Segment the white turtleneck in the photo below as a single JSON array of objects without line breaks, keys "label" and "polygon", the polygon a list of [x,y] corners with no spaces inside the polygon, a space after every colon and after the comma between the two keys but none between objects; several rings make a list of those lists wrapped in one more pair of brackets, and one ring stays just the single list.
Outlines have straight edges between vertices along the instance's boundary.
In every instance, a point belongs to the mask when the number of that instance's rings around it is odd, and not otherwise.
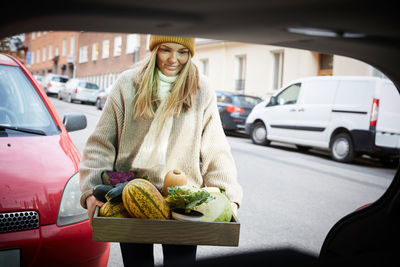
[{"label": "white turtleneck", "polygon": [[158,68],[157,71],[160,79],[159,82],[159,88],[158,97],[161,99],[165,99],[168,94],[170,91],[174,82],[175,82],[178,76],[167,76],[162,73]]}]

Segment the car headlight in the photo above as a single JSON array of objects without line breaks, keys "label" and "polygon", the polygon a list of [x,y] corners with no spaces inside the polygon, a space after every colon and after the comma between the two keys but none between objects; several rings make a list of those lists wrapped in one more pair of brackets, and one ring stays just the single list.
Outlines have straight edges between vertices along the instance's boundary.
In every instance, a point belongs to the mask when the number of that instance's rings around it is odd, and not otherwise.
[{"label": "car headlight", "polygon": [[65,186],[61,200],[58,214],[57,223],[58,226],[62,226],[79,222],[88,219],[87,210],[81,207],[80,202],[81,193],[79,184],[79,180],[80,176],[77,172],[76,174],[72,176]]}]

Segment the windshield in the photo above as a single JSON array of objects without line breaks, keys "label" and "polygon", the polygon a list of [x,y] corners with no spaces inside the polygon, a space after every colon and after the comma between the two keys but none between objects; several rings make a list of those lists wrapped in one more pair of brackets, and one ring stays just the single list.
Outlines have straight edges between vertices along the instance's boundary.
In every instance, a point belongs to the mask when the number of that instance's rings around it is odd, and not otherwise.
[{"label": "windshield", "polygon": [[50,80],[63,83],[66,83],[69,79],[65,77],[55,76]]},{"label": "windshield", "polygon": [[234,96],[234,97],[233,101],[235,105],[246,108],[251,108],[253,107],[262,101],[262,99],[257,97],[241,96]]},{"label": "windshield", "polygon": [[[15,66],[0,65],[0,125],[35,130],[43,132],[47,135],[58,133],[59,131],[45,105],[32,84],[22,71],[22,70]],[[7,137],[15,131],[9,130]],[[22,133],[18,133],[19,136]]]},{"label": "windshield", "polygon": [[98,90],[99,88],[96,84],[88,82],[82,82],[78,85],[87,89]]}]

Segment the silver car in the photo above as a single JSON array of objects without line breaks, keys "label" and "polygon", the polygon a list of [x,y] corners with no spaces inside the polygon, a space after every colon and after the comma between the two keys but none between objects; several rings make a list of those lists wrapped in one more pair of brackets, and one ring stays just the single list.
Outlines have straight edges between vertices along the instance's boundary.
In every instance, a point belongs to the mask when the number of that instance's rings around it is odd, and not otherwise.
[{"label": "silver car", "polygon": [[99,86],[95,83],[85,81],[77,78],[73,78],[66,83],[65,87],[60,90],[58,94],[58,99],[62,100],[63,99],[69,102],[77,101],[90,103],[95,105],[99,91]]},{"label": "silver car", "polygon": [[67,76],[55,74],[51,74],[51,73],[45,76],[43,84],[43,88],[48,95],[57,95],[60,89],[64,88],[66,83],[67,81],[68,83],[69,77]]}]

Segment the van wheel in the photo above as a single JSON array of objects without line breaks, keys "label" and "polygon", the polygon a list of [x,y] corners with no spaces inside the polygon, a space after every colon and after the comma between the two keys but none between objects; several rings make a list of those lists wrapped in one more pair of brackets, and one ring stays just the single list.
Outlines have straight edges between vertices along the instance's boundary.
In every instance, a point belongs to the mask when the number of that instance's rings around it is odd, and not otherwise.
[{"label": "van wheel", "polygon": [[353,143],[350,136],[345,133],[341,133],[334,136],[331,142],[331,155],[332,159],[336,161],[348,163],[353,161],[354,157],[354,150]]},{"label": "van wheel", "polygon": [[270,142],[267,138],[267,131],[265,125],[261,122],[257,122],[252,125],[250,135],[251,138],[253,143],[260,145],[269,145],[270,143]]}]

